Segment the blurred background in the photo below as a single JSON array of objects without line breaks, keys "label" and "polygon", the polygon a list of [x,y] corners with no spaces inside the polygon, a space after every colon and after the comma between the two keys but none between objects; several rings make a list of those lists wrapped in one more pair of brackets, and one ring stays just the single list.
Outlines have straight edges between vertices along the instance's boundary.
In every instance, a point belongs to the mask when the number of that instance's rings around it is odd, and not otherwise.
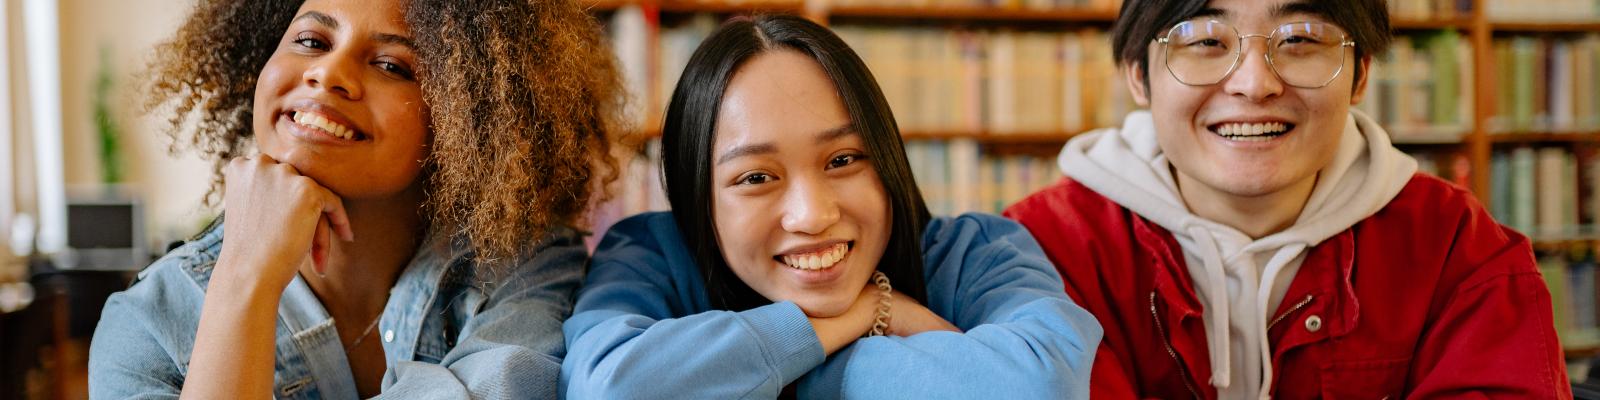
[{"label": "blurred background", "polygon": [[[138,270],[213,219],[219,210],[202,206],[212,167],[189,153],[169,153],[167,135],[156,130],[165,114],[143,109],[139,81],[155,45],[174,32],[194,0],[5,0],[0,10],[0,39],[7,47],[0,69],[0,398],[85,399],[88,342],[106,296],[127,286]],[[626,116],[638,148],[625,154],[626,174],[616,187],[617,199],[596,207],[589,220],[597,233],[624,215],[667,208],[659,183],[659,123],[666,100],[693,48],[726,17],[760,12],[800,14],[834,28],[868,62],[894,109],[920,186],[934,213],[993,212],[1060,178],[1053,156],[1070,137],[1093,128],[1116,126],[1133,106],[1111,59],[1107,33],[1122,0],[580,0],[606,29],[632,97]],[[1472,190],[1503,223],[1534,237],[1542,271],[1555,297],[1558,327],[1574,381],[1588,380],[1592,360],[1600,353],[1600,310],[1596,306],[1595,246],[1600,228],[1600,56],[1600,0],[1392,0],[1388,3],[1397,38],[1387,55],[1375,61],[1362,109],[1388,127],[1396,146],[1422,160],[1423,169]]]}]

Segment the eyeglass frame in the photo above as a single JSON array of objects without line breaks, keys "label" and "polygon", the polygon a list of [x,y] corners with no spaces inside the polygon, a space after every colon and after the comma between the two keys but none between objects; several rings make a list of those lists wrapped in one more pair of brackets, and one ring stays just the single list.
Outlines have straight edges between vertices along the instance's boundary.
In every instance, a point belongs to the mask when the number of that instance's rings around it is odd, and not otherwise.
[{"label": "eyeglass frame", "polygon": [[1215,85],[1225,80],[1233,74],[1245,58],[1246,39],[1256,37],[1263,38],[1265,43],[1270,46],[1273,36],[1284,26],[1313,23],[1333,26],[1341,30],[1339,46],[1341,57],[1338,67],[1327,80],[1317,86],[1305,86],[1292,84],[1282,75],[1271,56],[1275,53],[1269,48],[1264,49],[1263,57],[1277,78],[1289,86],[1306,89],[1316,89],[1326,87],[1339,77],[1342,72],[1346,58],[1343,48],[1347,47],[1354,49],[1356,44],[1343,29],[1331,24],[1314,21],[1298,21],[1281,24],[1276,27],[1268,35],[1256,34],[1241,35],[1237,28],[1225,22],[1212,19],[1203,22],[1221,24],[1233,31],[1238,40],[1238,49],[1234,52],[1235,56],[1227,71],[1213,82],[1201,84],[1193,84],[1186,82],[1173,71],[1170,63],[1171,53],[1170,38],[1177,29],[1185,24],[1191,24],[1197,21],[1191,20],[1181,22],[1168,29],[1167,33],[1153,40],[1162,45],[1163,64],[1173,78],[1181,84],[1194,87]]}]

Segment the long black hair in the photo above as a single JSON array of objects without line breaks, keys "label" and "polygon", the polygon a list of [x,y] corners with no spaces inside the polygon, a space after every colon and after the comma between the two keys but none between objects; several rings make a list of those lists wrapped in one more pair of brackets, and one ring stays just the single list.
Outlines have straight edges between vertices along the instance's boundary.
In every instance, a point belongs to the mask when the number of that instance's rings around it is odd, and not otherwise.
[{"label": "long black hair", "polygon": [[814,22],[788,14],[736,18],[722,25],[704,41],[692,55],[669,102],[662,133],[664,182],[672,213],[686,245],[699,266],[714,308],[740,311],[772,303],[731,273],[718,245],[711,205],[711,174],[715,124],[722,99],[733,75],[745,62],[768,51],[793,50],[815,59],[833,82],[854,129],[865,143],[865,150],[886,191],[892,216],[889,242],[876,268],[887,275],[897,290],[925,304],[926,296],[921,240],[922,232],[931,217],[913,178],[896,122],[878,85],[862,60],[835,34]]}]

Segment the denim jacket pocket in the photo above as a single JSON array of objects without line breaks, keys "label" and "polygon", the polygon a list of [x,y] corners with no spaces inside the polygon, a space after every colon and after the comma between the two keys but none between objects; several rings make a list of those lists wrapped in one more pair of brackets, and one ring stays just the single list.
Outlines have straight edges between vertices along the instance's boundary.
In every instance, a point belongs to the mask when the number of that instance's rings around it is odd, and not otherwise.
[{"label": "denim jacket pocket", "polygon": [[1322,397],[1326,399],[1399,399],[1404,397],[1404,387],[1412,358],[1407,357],[1398,359],[1336,362],[1323,369],[1320,376]]}]

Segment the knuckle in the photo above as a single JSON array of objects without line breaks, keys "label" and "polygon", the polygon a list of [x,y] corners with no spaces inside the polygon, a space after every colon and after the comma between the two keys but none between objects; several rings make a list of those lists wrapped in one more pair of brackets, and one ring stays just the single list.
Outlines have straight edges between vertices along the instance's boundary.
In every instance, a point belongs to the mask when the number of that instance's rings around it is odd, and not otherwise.
[{"label": "knuckle", "polygon": [[291,190],[298,194],[307,194],[313,192],[313,187],[314,185],[311,181],[311,179],[306,177],[297,175],[289,178],[289,183]]}]

